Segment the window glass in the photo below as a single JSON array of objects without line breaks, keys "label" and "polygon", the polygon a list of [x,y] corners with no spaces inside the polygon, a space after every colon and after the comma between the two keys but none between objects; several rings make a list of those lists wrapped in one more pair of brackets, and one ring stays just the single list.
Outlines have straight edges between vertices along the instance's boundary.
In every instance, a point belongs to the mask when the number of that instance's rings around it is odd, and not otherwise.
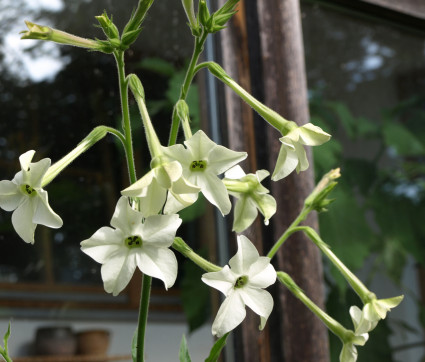
[{"label": "window glass", "polygon": [[[39,1],[21,0],[3,2],[0,42],[0,173],[4,179],[11,179],[19,169],[18,157],[29,149],[36,150],[34,161],[47,157],[55,162],[71,150],[97,125],[120,127],[121,119],[117,72],[113,56],[47,42],[20,39],[19,31],[25,30],[25,20],[59,29],[82,37],[103,39],[102,30],[92,25],[96,22],[94,16],[101,15],[105,8],[111,14],[119,29],[123,28],[137,3],[133,0],[114,1],[92,1],[78,0],[65,2],[61,0]],[[11,213],[0,211],[0,241],[2,248],[0,255],[0,283],[11,299],[16,296],[17,290],[25,290],[25,298],[32,298],[27,286],[39,287],[44,291],[64,290],[61,286],[80,286],[85,291],[103,289],[99,264],[80,251],[80,242],[88,238],[102,226],[108,226],[121,190],[129,185],[123,152],[112,136],[108,136],[79,158],[47,187],[51,207],[63,218],[64,226],[58,230],[37,226],[35,245],[25,244],[14,231],[11,222]],[[133,72],[139,74],[144,85],[149,110],[163,145],[167,142],[173,104],[178,97],[179,87],[184,76],[184,67],[192,53],[192,37],[186,23],[186,17],[179,1],[155,1],[144,23],[144,30],[126,57],[127,74]],[[130,103],[134,130],[136,166],[139,178],[149,167],[149,158],[141,122],[135,104]],[[197,91],[195,84],[189,98],[194,122],[199,122]],[[196,223],[189,227],[184,223],[179,234],[189,229],[192,236],[196,234]],[[185,218],[191,220],[203,212],[193,212]],[[163,289],[163,284],[153,284]]]}]

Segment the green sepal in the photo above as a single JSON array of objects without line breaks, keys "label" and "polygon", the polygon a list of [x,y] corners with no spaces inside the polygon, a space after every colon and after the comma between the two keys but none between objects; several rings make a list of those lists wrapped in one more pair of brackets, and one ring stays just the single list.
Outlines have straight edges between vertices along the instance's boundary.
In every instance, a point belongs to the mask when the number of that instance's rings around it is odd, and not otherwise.
[{"label": "green sepal", "polygon": [[129,31],[124,33],[121,39],[121,43],[123,47],[127,48],[133,43],[136,41],[142,30],[142,28],[140,28],[135,30]]},{"label": "green sepal", "polygon": [[205,360],[205,362],[216,362],[220,356],[222,350],[226,344],[226,341],[228,336],[230,332],[228,332],[216,341],[210,352],[210,354]]},{"label": "green sepal", "polygon": [[184,334],[182,337],[182,338],[179,351],[179,362],[191,362],[191,360],[188,349],[187,342]]},{"label": "green sepal", "polygon": [[139,78],[134,74],[129,74],[127,77],[129,86],[134,95],[136,96],[136,95],[142,98],[143,99],[145,99],[145,95],[143,86]]}]

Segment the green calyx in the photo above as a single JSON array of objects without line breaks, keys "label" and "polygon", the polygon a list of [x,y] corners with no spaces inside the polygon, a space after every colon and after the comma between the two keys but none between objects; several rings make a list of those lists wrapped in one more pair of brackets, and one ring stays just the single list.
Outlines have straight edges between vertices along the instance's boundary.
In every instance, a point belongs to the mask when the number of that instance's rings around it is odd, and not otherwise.
[{"label": "green calyx", "polygon": [[207,167],[207,162],[204,160],[194,160],[196,161],[192,161],[190,165],[190,170],[193,171],[204,171]]},{"label": "green calyx", "polygon": [[130,249],[134,248],[138,248],[142,247],[143,243],[142,239],[140,236],[134,235],[136,236],[130,236],[126,238],[125,239],[124,241],[126,246]]},{"label": "green calyx", "polygon": [[33,197],[37,195],[37,191],[29,185],[25,184],[26,185],[22,185],[21,188],[22,192],[27,195]]},{"label": "green calyx", "polygon": [[244,287],[247,284],[248,280],[248,276],[243,275],[243,276],[238,277],[234,285],[235,290],[236,289]]}]

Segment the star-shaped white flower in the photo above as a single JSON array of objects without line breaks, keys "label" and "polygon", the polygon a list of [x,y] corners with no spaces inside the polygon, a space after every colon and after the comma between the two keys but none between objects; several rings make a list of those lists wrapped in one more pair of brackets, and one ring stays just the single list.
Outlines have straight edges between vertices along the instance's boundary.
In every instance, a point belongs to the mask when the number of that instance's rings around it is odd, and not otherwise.
[{"label": "star-shaped white flower", "polygon": [[298,173],[307,169],[309,165],[304,147],[304,145],[313,146],[321,145],[329,140],[331,136],[320,128],[310,123],[308,123],[300,127],[296,127],[291,130],[287,134],[280,138],[282,145],[276,163],[275,169],[272,176],[272,181],[277,181],[287,176],[296,169],[297,173]]},{"label": "star-shaped white flower", "polygon": [[[189,182],[201,188],[201,191],[209,202],[217,206],[223,215],[229,214],[231,208],[231,204],[227,190],[222,181],[218,176],[247,157],[247,153],[233,151],[215,143],[207,137],[205,133],[200,130],[189,139],[185,141],[186,148],[180,144],[164,148],[164,152],[170,159],[179,161],[182,166],[184,178]],[[195,201],[196,199],[196,194],[192,194]]]},{"label": "star-shaped white flower", "polygon": [[128,284],[137,266],[145,274],[162,280],[166,288],[172,287],[177,277],[177,261],[175,255],[169,248],[173,243],[176,232],[182,221],[177,215],[155,215],[144,218],[142,213],[131,208],[127,197],[121,197],[118,202],[113,216],[111,220],[111,227],[102,227],[90,238],[81,242],[81,250],[96,261],[102,264],[101,273],[105,290],[115,296],[119,294]]},{"label": "star-shaped white flower", "polygon": [[202,276],[202,281],[208,285],[221,291],[226,297],[219,310],[212,326],[212,334],[220,337],[237,327],[244,319],[246,314],[245,307],[246,305],[261,317],[260,329],[263,329],[268,318],[273,308],[273,299],[271,295],[263,289],[273,284],[276,280],[276,272],[274,268],[270,263],[270,258],[266,257],[260,257],[255,247],[248,238],[242,235],[237,238],[238,246],[238,250],[234,257],[229,260],[230,269],[227,265],[220,271],[207,273]]},{"label": "star-shaped white flower", "polygon": [[257,216],[259,210],[264,217],[264,223],[268,225],[270,217],[276,213],[276,200],[269,194],[269,190],[261,185],[261,181],[269,175],[268,170],[259,170],[254,174],[246,174],[238,164],[226,172],[224,182],[230,195],[238,198],[235,207],[234,212],[233,231],[242,232],[250,226]]},{"label": "star-shaped white flower", "polygon": [[153,160],[152,164],[155,165],[149,172],[136,182],[121,192],[122,196],[137,197],[141,199],[139,204],[141,213],[146,216],[155,215],[162,209],[166,200],[168,190],[184,207],[188,206],[194,202],[193,194],[199,192],[200,188],[187,182],[183,176],[181,164],[177,161],[170,162],[158,160]]},{"label": "star-shaped white flower", "polygon": [[41,188],[43,178],[50,166],[51,160],[46,158],[34,163],[30,163],[36,151],[30,150],[20,156],[19,158],[21,169],[15,176],[12,181],[4,180],[0,182],[0,207],[6,211],[14,211],[12,215],[12,223],[18,235],[27,243],[34,243],[34,234],[37,224],[41,224],[53,228],[60,228],[63,224],[62,219],[52,210],[48,202],[48,195],[46,191]]}]

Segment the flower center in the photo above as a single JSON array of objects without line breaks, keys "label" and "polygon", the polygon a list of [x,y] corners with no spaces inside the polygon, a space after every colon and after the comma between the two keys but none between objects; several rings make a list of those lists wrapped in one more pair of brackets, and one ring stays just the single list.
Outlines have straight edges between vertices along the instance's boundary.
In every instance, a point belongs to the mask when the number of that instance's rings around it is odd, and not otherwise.
[{"label": "flower center", "polygon": [[37,193],[37,191],[33,188],[30,186],[26,184],[24,185],[22,185],[21,188],[24,194],[26,194],[30,196],[35,196]]},{"label": "flower center", "polygon": [[192,161],[190,165],[190,170],[193,171],[203,171],[205,170],[207,166],[207,162],[204,160],[194,160],[196,161]]},{"label": "flower center", "polygon": [[124,241],[126,246],[131,249],[134,248],[141,247],[142,245],[142,240],[140,236],[134,235],[136,236],[130,236],[126,238],[125,239]]},{"label": "flower center", "polygon": [[248,280],[248,276],[243,275],[243,276],[238,277],[234,285],[234,287],[235,289],[244,287],[247,284]]}]

